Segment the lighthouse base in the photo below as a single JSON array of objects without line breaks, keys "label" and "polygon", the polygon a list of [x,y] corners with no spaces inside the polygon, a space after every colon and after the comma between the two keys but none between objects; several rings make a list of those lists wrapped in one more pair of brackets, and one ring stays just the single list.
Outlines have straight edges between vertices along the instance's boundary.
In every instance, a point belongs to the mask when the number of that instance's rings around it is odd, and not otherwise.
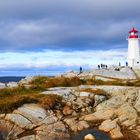
[{"label": "lighthouse base", "polygon": [[137,66],[135,67],[140,66],[140,60],[130,59],[128,59],[128,66],[133,67],[134,67]]}]

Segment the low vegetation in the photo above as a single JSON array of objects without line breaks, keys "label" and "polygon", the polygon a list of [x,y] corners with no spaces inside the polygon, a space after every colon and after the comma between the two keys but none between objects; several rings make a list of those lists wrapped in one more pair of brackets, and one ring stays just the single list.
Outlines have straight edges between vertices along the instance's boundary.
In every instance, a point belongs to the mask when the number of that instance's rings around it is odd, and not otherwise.
[{"label": "low vegetation", "polygon": [[42,106],[47,109],[52,108],[59,103],[60,105],[61,103],[61,97],[56,95],[49,95],[37,94],[41,91],[39,90],[27,89],[24,87],[18,87],[16,88],[9,88],[1,89],[0,92],[0,113],[7,113],[11,112],[15,109],[23,105],[23,104],[30,103],[37,103],[41,105]]},{"label": "low vegetation", "polygon": [[[37,77],[28,84],[32,85],[28,88],[26,88],[23,86],[22,85],[16,88],[10,88],[0,89],[0,113],[5,113],[10,112],[22,105],[26,103],[37,103],[41,105],[46,109],[54,107],[55,104],[60,102],[61,100],[61,98],[55,95],[45,95],[37,94],[49,88],[56,87],[69,87],[83,85],[111,85],[130,86],[140,86],[140,80],[134,81],[126,81],[122,80],[110,81],[106,81],[91,79],[79,79],[78,77],[68,78],[62,77],[52,78],[40,76]],[[89,89],[84,89],[84,91],[91,92],[102,95],[106,94],[103,90],[97,89],[99,90]]]},{"label": "low vegetation", "polygon": [[52,78],[39,76],[37,77],[30,83],[32,88],[33,89],[40,90],[44,90],[48,88],[57,87],[70,87],[82,85],[110,85],[127,86],[140,86],[140,80],[132,81],[117,79],[110,81],[106,81],[98,80],[94,78],[88,79],[81,79],[77,77],[70,78],[62,77],[58,77]]},{"label": "low vegetation", "polygon": [[60,86],[65,87],[69,87],[78,86],[84,84],[85,84],[86,81],[82,80],[77,77],[70,78],[60,77],[52,78],[37,76],[39,77],[37,77],[29,84],[33,85],[31,87],[32,89],[43,90],[48,88],[57,87],[62,87]]}]

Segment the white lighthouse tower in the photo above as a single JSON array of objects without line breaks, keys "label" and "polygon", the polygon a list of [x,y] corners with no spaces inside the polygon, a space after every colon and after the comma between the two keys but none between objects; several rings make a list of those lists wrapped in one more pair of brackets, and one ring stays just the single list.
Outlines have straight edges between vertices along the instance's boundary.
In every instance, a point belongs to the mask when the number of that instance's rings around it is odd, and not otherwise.
[{"label": "white lighthouse tower", "polygon": [[139,40],[138,31],[134,28],[129,32],[128,43],[128,66],[132,67],[139,66],[140,66],[140,55],[139,44]]}]

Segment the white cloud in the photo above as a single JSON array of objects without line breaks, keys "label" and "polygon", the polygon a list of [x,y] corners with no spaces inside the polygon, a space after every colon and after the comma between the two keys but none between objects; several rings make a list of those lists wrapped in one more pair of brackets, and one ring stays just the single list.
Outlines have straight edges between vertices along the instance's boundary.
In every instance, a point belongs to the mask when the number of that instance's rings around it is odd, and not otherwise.
[{"label": "white cloud", "polygon": [[0,68],[8,68],[6,69],[13,68],[20,68],[20,67],[25,69],[30,68],[40,68],[55,67],[53,66],[59,67],[68,66],[66,67],[79,66],[88,66],[92,68],[93,67],[97,66],[97,64],[104,63],[110,65],[118,64],[120,62],[125,63],[126,59],[126,55],[127,50],[125,49],[119,49],[115,50],[111,49],[113,50],[105,50],[85,51],[78,51],[68,52],[58,51],[46,50],[43,52],[34,52],[20,53],[18,52],[0,53]]}]

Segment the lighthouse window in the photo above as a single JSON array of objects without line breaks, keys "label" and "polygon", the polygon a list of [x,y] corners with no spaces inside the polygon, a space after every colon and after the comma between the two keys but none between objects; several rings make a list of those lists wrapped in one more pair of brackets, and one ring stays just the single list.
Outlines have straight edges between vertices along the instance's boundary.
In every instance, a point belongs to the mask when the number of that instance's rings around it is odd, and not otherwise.
[{"label": "lighthouse window", "polygon": [[136,63],[139,64],[139,62]]}]

